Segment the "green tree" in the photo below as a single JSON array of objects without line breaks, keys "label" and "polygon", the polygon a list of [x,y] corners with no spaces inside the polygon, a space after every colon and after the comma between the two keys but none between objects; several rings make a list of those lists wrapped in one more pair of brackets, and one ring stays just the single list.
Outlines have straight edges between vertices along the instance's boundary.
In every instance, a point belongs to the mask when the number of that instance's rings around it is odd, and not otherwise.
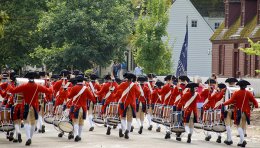
[{"label": "green tree", "polygon": [[4,0],[0,2],[0,10],[4,11],[9,18],[5,25],[4,32],[4,36],[0,40],[0,67],[7,65],[12,68],[17,70],[22,68],[24,65],[28,65],[31,63],[30,59],[29,54],[34,48],[34,38],[32,33],[36,28],[38,21],[38,16],[40,12],[45,10],[46,8],[45,4],[45,0],[37,0],[39,1],[31,0],[14,0],[10,1]]},{"label": "green tree", "polygon": [[135,55],[135,60],[137,64],[144,68],[145,73],[153,72],[159,74],[166,74],[171,72],[171,52],[168,45],[168,40],[164,41],[162,39],[163,37],[167,37],[167,25],[169,20],[168,16],[168,12],[170,4],[168,0],[147,0],[143,5],[139,18],[136,23],[136,31],[133,37],[132,42],[133,47]]},{"label": "green tree", "polygon": [[[249,44],[250,42],[250,47],[246,48],[241,48],[239,49],[249,55],[253,55],[260,56],[260,41],[254,42],[249,38],[248,39]],[[255,70],[258,72],[260,72],[260,70]]]},{"label": "green tree", "polygon": [[[47,60],[41,60],[40,63],[46,64],[50,70],[59,70],[64,65],[83,70],[89,69],[94,65],[98,65],[105,66],[110,63],[110,61],[119,56],[118,58],[122,58],[128,44],[128,37],[131,32],[133,19],[130,2],[127,0],[100,0],[96,1],[90,0],[80,0],[82,1],[75,0],[69,1],[62,0],[58,1],[51,1],[47,3],[48,11],[42,13],[38,27],[35,33],[38,38],[38,43],[39,45],[31,55],[34,59],[43,56],[40,51],[44,51],[46,59],[52,58],[51,62]],[[56,52],[57,49],[60,52]],[[55,63],[51,63],[55,61]]]},{"label": "green tree", "polygon": [[5,13],[7,12],[1,11],[0,12],[0,37],[1,39],[4,35],[4,26],[8,21],[9,18],[7,14]]}]

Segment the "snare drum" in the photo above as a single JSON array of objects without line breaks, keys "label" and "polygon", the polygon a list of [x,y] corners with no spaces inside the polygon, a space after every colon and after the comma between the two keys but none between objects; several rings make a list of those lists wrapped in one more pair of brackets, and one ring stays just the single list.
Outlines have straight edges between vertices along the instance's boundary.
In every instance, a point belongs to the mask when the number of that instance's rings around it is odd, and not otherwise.
[{"label": "snare drum", "polygon": [[54,117],[53,114],[53,102],[48,102],[45,106],[45,112],[44,121],[49,124],[53,124]]},{"label": "snare drum", "polygon": [[116,102],[111,102],[106,110],[106,118],[107,124],[113,126],[111,125],[116,125],[120,123],[120,120],[118,114],[118,103]]},{"label": "snare drum", "polygon": [[0,131],[4,131],[6,132],[14,130],[14,126],[11,119],[11,109],[9,108],[1,107],[0,116]]},{"label": "snare drum", "polygon": [[214,116],[213,118],[214,111],[210,110],[205,110],[203,113],[203,126],[204,130],[208,131],[212,131],[213,121]]},{"label": "snare drum", "polygon": [[163,116],[162,114],[163,120],[163,124],[166,126],[171,126],[171,123],[173,123],[173,118],[172,117],[173,111],[173,107],[171,106],[164,106],[163,109]]},{"label": "snare drum", "polygon": [[61,119],[63,114],[62,115],[63,111],[63,105],[60,105],[56,107],[55,114],[53,120],[53,124],[57,127]]},{"label": "snare drum", "polygon": [[185,132],[185,127],[184,129],[183,122],[182,111],[174,111],[172,115],[173,115],[173,120],[170,121],[173,121],[171,128],[171,131],[177,133],[181,133]]},{"label": "snare drum", "polygon": [[100,103],[98,103],[94,105],[94,113],[93,122],[97,123],[98,124],[104,124],[105,123],[103,117],[102,116],[102,112],[101,114],[102,110],[102,104]]},{"label": "snare drum", "polygon": [[152,121],[159,124],[162,124],[162,107],[164,107],[160,104],[156,104],[155,103],[152,117]]},{"label": "snare drum", "polygon": [[67,110],[63,111],[61,120],[60,121],[58,124],[58,126],[59,130],[60,130],[66,133],[71,133],[74,129],[73,125],[69,118],[69,115],[70,109],[65,109]]},{"label": "snare drum", "polygon": [[216,109],[215,111],[214,109],[214,123],[212,129],[214,131],[220,133],[225,132],[226,130],[225,124],[223,120],[222,119],[222,113],[220,109]]},{"label": "snare drum", "polygon": [[201,108],[197,108],[197,123],[194,123],[194,128],[201,129],[203,128],[203,124],[202,115],[201,117],[202,113],[202,109]]}]

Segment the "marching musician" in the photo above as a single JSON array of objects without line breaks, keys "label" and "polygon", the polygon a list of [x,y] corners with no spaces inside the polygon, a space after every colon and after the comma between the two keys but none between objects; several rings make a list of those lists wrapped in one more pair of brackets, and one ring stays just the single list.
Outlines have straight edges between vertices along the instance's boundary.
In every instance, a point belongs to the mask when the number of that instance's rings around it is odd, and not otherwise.
[{"label": "marching musician", "polygon": [[252,104],[256,107],[254,108],[258,108],[258,103],[256,99],[254,97],[251,92],[247,91],[246,88],[246,87],[251,84],[247,81],[245,80],[241,80],[235,85],[238,85],[240,88],[241,89],[235,92],[234,93],[231,98],[224,103],[224,105],[228,105],[233,104],[235,105],[234,114],[234,119],[236,126],[237,124],[237,129],[240,136],[240,140],[237,146],[244,147],[245,147],[247,143],[244,139],[244,131],[243,127],[246,127],[243,125],[247,124],[250,125],[250,103],[254,103]]},{"label": "marching musician", "polygon": [[[96,93],[96,91],[100,91],[101,87],[96,81],[99,77],[97,75],[93,74],[90,75],[90,80],[92,80],[88,83],[88,87],[89,87],[92,94],[96,99],[95,103],[96,101],[98,104],[99,100],[100,102],[102,101],[98,99],[98,97]],[[93,131],[94,129],[93,114],[94,104],[93,102],[89,100],[88,105],[88,117],[90,125],[90,127],[89,131]]]},{"label": "marching musician", "polygon": [[136,117],[136,100],[137,96],[140,96],[140,91],[136,83],[135,83],[131,81],[135,81],[136,77],[134,74],[127,72],[129,73],[125,73],[124,76],[127,80],[119,85],[115,97],[120,96],[120,98],[118,102],[119,104],[119,112],[121,120],[121,129],[119,129],[119,137],[125,137],[125,139],[129,139],[129,133],[131,129],[132,119]]},{"label": "marching musician", "polygon": [[[164,105],[168,103],[169,103],[170,98],[172,97],[173,89],[174,91],[174,86],[173,81],[177,78],[173,75],[167,75],[164,79],[166,84],[165,84],[161,90],[161,93],[162,101]],[[166,132],[165,139],[169,139],[171,138],[170,135],[171,134],[169,130],[166,130]]]},{"label": "marching musician", "polygon": [[[104,76],[104,80],[107,82],[103,83],[103,84],[100,91],[96,92],[96,95],[101,98],[101,97],[103,98],[102,101],[102,112],[105,113],[106,108],[109,104],[111,102],[117,102],[116,98],[113,96],[116,91],[116,90],[118,86],[117,82],[115,82],[115,81],[110,74]],[[111,133],[111,126],[107,125],[107,130],[106,135],[110,135]]]},{"label": "marching musician", "polygon": [[150,95],[148,97],[147,114],[148,126],[148,130],[152,130],[152,126],[153,127],[151,124],[152,120],[151,122],[152,117],[152,113],[151,100],[151,95],[153,91],[155,84],[154,78],[156,78],[156,75],[152,73],[150,73],[146,76],[148,77],[148,82],[144,84],[149,88],[149,91]]},{"label": "marching musician", "polygon": [[140,92],[140,96],[137,96],[136,103],[137,107],[136,108],[136,119],[139,126],[139,130],[138,133],[141,134],[142,134],[143,128],[144,118],[145,114],[147,111],[147,106],[149,101],[148,99],[150,95],[150,91],[148,87],[145,84],[146,80],[147,82],[147,77],[143,76],[138,76],[137,80],[138,82],[137,84],[139,88]]},{"label": "marching musician", "polygon": [[81,140],[81,136],[84,123],[85,118],[86,119],[87,101],[89,99],[95,102],[95,98],[87,87],[83,85],[84,78],[82,75],[78,75],[77,77],[76,75],[77,85],[73,86],[70,91],[67,98],[72,99],[72,105],[70,111],[73,114],[72,119],[74,127],[74,130],[75,142],[77,142]]},{"label": "marching musician", "polygon": [[[186,88],[187,84],[191,81],[190,80],[187,76],[183,75],[184,76],[179,76],[178,80],[177,87],[174,88],[174,99],[172,99],[174,107],[173,108],[174,112],[175,111],[177,110],[176,105],[177,107],[179,103],[182,96],[189,91],[189,88]],[[181,133],[176,133],[176,139],[177,141],[181,141]]]},{"label": "marching musician", "polygon": [[184,112],[184,117],[185,131],[187,132],[188,136],[187,143],[191,143],[191,137],[193,133],[194,126],[194,122],[197,122],[197,100],[200,99],[200,95],[196,92],[195,93],[195,88],[199,86],[198,85],[197,83],[190,83],[185,87],[191,89],[188,91],[182,96],[180,101],[178,105],[177,104],[177,109],[182,108]]},{"label": "marching musician", "polygon": [[19,86],[15,88],[12,92],[13,93],[22,93],[24,97],[24,105],[25,103],[24,110],[24,115],[25,125],[24,125],[26,133],[26,138],[27,140],[25,145],[27,146],[31,145],[33,133],[35,129],[36,120],[38,119],[38,112],[39,106],[38,97],[39,93],[45,93],[47,94],[52,92],[52,89],[48,89],[44,86],[39,85],[34,82],[34,79],[37,75],[37,73],[33,72],[28,72],[25,77],[29,79],[29,82],[25,84]]},{"label": "marching musician", "polygon": [[[231,132],[232,121],[232,117],[233,111],[234,110],[228,109],[226,110],[225,110],[224,114],[224,118],[227,134],[227,139],[223,142],[228,145],[229,145],[233,144]],[[232,97],[232,93],[231,90],[236,88],[236,83],[239,81],[235,78],[231,77],[232,78],[227,78],[224,82],[228,84],[225,94],[225,98],[229,99],[230,98]],[[223,100],[226,101],[228,100]]]},{"label": "marching musician", "polygon": [[[155,105],[164,103],[162,102],[161,93],[161,89],[164,85],[164,83],[159,80],[155,83],[154,89],[151,95],[151,105],[152,113],[154,113],[154,109]],[[160,132],[161,130],[160,124],[157,123],[157,127],[156,132]]]},{"label": "marching musician", "polygon": [[[205,89],[201,92],[200,96],[203,97],[204,101],[203,106],[203,112],[209,110],[211,111],[212,110],[211,105],[209,102],[209,101],[214,94],[215,96],[216,90],[215,91],[216,86],[216,82],[217,83],[215,79],[210,79],[212,78],[208,79],[205,83],[208,87],[204,88]],[[207,131],[206,134],[205,141],[210,141],[211,137],[211,135],[209,131]]]}]

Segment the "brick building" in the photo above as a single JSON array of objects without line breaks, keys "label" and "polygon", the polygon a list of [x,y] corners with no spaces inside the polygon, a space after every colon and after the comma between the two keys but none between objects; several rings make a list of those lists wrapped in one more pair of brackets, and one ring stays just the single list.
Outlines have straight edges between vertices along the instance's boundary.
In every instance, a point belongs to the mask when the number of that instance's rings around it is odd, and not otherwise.
[{"label": "brick building", "polygon": [[250,45],[247,40],[247,37],[251,38],[254,41],[260,41],[260,0],[224,0],[225,8],[225,21],[221,25],[215,32],[211,38],[212,46],[212,72],[217,74],[220,77],[260,77],[260,74],[255,72],[256,69],[260,69],[260,56],[251,55],[247,55],[243,52],[238,49],[241,47],[243,48],[251,46]]}]

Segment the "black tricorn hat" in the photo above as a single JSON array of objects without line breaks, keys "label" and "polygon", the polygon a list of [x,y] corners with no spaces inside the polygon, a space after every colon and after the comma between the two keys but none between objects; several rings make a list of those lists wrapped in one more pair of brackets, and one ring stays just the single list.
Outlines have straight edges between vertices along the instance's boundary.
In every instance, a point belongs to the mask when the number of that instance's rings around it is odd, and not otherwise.
[{"label": "black tricorn hat", "polygon": [[9,76],[9,74],[7,73],[2,73],[2,77],[3,79],[7,79]]},{"label": "black tricorn hat", "polygon": [[55,74],[54,73],[51,77],[51,79],[59,79],[61,77],[59,75]]},{"label": "black tricorn hat", "polygon": [[235,78],[232,77],[227,79],[226,78],[225,83],[227,83],[237,82],[239,81]]},{"label": "black tricorn hat", "polygon": [[166,81],[171,80],[175,80],[177,78],[173,75],[168,75],[163,79]]},{"label": "black tricorn hat", "polygon": [[164,85],[165,84],[161,81],[159,80],[154,84],[159,87],[160,87]]},{"label": "black tricorn hat", "polygon": [[41,71],[40,73],[39,71],[39,76],[43,76],[43,78],[46,74],[46,72],[45,71]]},{"label": "black tricorn hat", "polygon": [[146,76],[140,76],[137,78],[137,82],[138,81],[144,82],[148,80]]},{"label": "black tricorn hat", "polygon": [[107,80],[111,80],[112,78],[110,74],[108,74],[104,76],[104,79]]},{"label": "black tricorn hat", "polygon": [[90,77],[91,80],[95,80],[99,78],[97,75],[93,74],[91,74]]},{"label": "black tricorn hat", "polygon": [[187,76],[183,75],[181,76],[179,76],[179,78],[180,80],[190,82],[190,80]]},{"label": "black tricorn hat", "polygon": [[115,80],[118,84],[122,82],[122,80],[121,79],[116,77]]},{"label": "black tricorn hat", "polygon": [[60,72],[60,76],[62,76],[66,77],[70,74],[72,74],[67,70],[65,69]]},{"label": "black tricorn hat", "polygon": [[83,73],[82,72],[78,70],[74,70],[72,74],[76,76],[78,75],[82,75]]},{"label": "black tricorn hat", "polygon": [[224,83],[220,83],[219,85],[218,83],[218,88],[222,89],[226,88],[226,85]]},{"label": "black tricorn hat", "polygon": [[236,84],[236,85],[243,86],[251,85],[248,81],[244,80],[239,80]]},{"label": "black tricorn hat", "polygon": [[136,75],[130,72],[128,72],[124,74],[124,78],[131,79],[136,79]]},{"label": "black tricorn hat", "polygon": [[28,72],[27,75],[26,73],[24,77],[30,79],[35,79],[37,76],[38,78],[38,76],[37,72]]},{"label": "black tricorn hat", "polygon": [[77,75],[75,78],[77,82],[81,82],[86,81],[88,80],[83,76],[81,75]]},{"label": "black tricorn hat", "polygon": [[74,86],[77,82],[77,79],[75,78],[71,78],[71,80],[70,78],[68,82],[71,82]]},{"label": "black tricorn hat", "polygon": [[209,79],[204,83],[207,84],[216,84],[216,81],[213,79]]},{"label": "black tricorn hat", "polygon": [[153,78],[156,78],[156,75],[152,73],[150,73],[146,76],[151,79]]},{"label": "black tricorn hat", "polygon": [[200,86],[196,83],[190,82],[192,83],[188,83],[186,86],[186,88],[193,88],[198,87]]}]

